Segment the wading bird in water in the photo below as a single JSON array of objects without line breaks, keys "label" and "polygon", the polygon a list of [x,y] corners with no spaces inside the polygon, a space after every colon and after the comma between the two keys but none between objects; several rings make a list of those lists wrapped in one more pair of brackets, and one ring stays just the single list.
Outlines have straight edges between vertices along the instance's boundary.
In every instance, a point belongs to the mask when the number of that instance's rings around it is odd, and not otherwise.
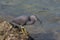
[{"label": "wading bird in water", "polygon": [[41,25],[41,23],[42,23],[40,19],[35,15],[28,16],[24,15],[20,16],[16,18],[13,19],[12,22],[23,26],[26,25],[31,25],[35,23],[37,21],[39,21]]}]

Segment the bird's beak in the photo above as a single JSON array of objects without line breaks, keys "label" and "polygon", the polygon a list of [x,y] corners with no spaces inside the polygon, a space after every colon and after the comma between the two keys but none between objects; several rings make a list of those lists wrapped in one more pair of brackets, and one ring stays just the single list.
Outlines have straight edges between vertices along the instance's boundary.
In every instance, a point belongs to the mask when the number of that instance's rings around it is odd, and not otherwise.
[{"label": "bird's beak", "polygon": [[40,23],[41,25],[42,23],[42,22],[38,17],[37,19]]}]

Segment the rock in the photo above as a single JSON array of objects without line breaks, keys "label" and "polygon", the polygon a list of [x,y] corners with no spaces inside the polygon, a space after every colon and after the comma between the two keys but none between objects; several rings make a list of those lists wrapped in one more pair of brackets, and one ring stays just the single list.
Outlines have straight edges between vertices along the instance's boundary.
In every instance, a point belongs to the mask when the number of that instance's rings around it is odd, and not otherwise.
[{"label": "rock", "polygon": [[33,38],[29,35],[25,35],[22,33],[20,32],[22,31],[17,29],[19,28],[15,28],[10,24],[6,21],[4,21],[0,23],[0,40],[32,40]]}]

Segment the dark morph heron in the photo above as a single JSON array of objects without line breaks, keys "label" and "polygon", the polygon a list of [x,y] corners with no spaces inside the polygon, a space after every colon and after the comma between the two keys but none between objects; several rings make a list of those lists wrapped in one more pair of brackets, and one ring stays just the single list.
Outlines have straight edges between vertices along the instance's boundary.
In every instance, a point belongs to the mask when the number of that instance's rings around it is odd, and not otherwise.
[{"label": "dark morph heron", "polygon": [[23,26],[26,25],[31,25],[35,23],[36,21],[40,21],[38,22],[42,23],[40,19],[35,15],[27,16],[23,15],[21,16],[20,16],[12,20],[12,22]]}]

